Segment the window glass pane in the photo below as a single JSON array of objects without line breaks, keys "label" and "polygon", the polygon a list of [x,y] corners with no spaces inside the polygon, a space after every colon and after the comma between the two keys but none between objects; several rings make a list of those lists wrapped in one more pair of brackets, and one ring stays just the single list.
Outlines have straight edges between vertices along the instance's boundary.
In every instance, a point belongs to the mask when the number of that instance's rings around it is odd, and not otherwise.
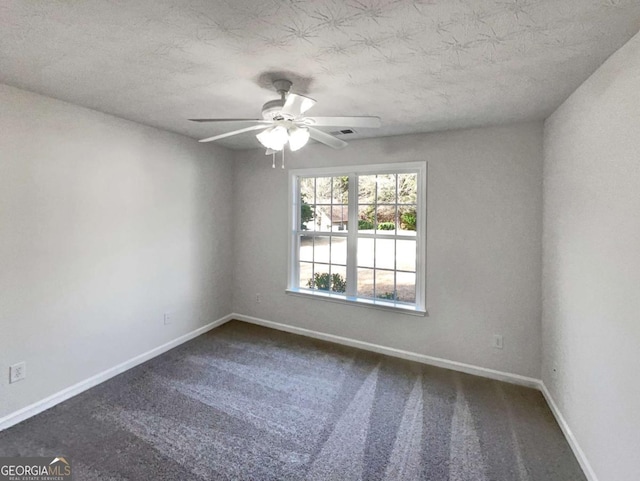
[{"label": "window glass pane", "polygon": [[386,205],[378,205],[376,211],[377,223],[376,225],[378,233],[383,234],[390,234],[394,235],[396,227],[396,209],[395,205],[390,206]]},{"label": "window glass pane", "polygon": [[415,272],[416,268],[416,240],[397,240],[396,263],[397,261],[396,269]]},{"label": "window glass pane", "polygon": [[313,262],[313,237],[301,235],[300,239],[299,260],[306,262]]},{"label": "window glass pane", "polygon": [[403,204],[413,204],[417,203],[417,174],[413,173],[409,174],[398,174],[398,203]]},{"label": "window glass pane", "polygon": [[312,278],[313,272],[313,264],[306,262],[299,262],[299,287],[304,288],[308,287],[307,282]]},{"label": "window glass pane", "polygon": [[317,205],[315,211],[315,227],[316,231],[331,232],[333,224],[332,219],[332,205]]},{"label": "window glass pane", "polygon": [[339,177],[333,177],[333,203],[338,204],[348,204],[348,192],[349,176],[341,176]]},{"label": "window glass pane", "polygon": [[413,273],[409,273],[397,272],[396,277],[396,288],[399,301],[406,302],[415,303],[415,289],[416,275]]},{"label": "window glass pane", "polygon": [[334,264],[346,265],[347,261],[347,237],[331,237],[331,263]]},{"label": "window glass pane", "polygon": [[[329,265],[325,264],[317,264],[317,262],[314,266],[314,272],[313,277],[309,276],[304,282],[304,286],[312,289],[323,290],[327,291],[330,290],[330,280]],[[302,285],[302,274],[301,277],[301,287]]]},{"label": "window glass pane", "polygon": [[330,204],[332,196],[331,194],[332,188],[332,177],[317,177],[316,180],[316,204]]},{"label": "window glass pane", "polygon": [[375,248],[375,267],[385,269],[395,269],[395,239],[376,239]]},{"label": "window glass pane", "polygon": [[331,215],[331,230],[339,232],[347,231],[348,223],[348,205],[332,205],[329,211]]},{"label": "window glass pane", "polygon": [[385,174],[383,175],[378,175],[376,180],[377,188],[377,204],[387,204],[396,202],[396,174]]},{"label": "window glass pane", "polygon": [[417,205],[407,205],[399,207],[398,212],[399,221],[399,226],[398,235],[409,235],[416,236],[417,220]]},{"label": "window glass pane", "polygon": [[375,218],[375,205],[360,205],[358,209],[358,231],[370,231],[373,233]]},{"label": "window glass pane", "polygon": [[300,223],[299,230],[305,230],[312,231],[316,230],[315,219],[315,205],[307,203],[302,197],[300,207]]},{"label": "window glass pane", "polygon": [[358,177],[358,204],[371,204],[375,203],[376,189],[376,175],[362,175]]},{"label": "window glass pane", "polygon": [[394,285],[395,281],[394,274],[394,270],[382,270],[376,269],[375,274],[375,278],[376,282],[375,289],[376,298],[394,299],[395,288]]},{"label": "window glass pane", "polygon": [[308,203],[311,204],[315,203],[315,177],[301,177],[300,180],[300,194],[303,200]]},{"label": "window glass pane", "polygon": [[374,238],[358,238],[357,253],[357,267],[374,267]]},{"label": "window glass pane", "polygon": [[346,292],[346,282],[347,278],[346,273],[346,266],[331,265],[331,289],[333,292],[342,293]]},{"label": "window glass pane", "polygon": [[368,297],[372,299],[373,295],[374,269],[368,269],[358,268],[358,278],[357,295],[363,297]]},{"label": "window glass pane", "polygon": [[314,244],[314,262],[318,263],[319,262],[328,264],[330,261],[330,237],[326,236],[316,236]]}]

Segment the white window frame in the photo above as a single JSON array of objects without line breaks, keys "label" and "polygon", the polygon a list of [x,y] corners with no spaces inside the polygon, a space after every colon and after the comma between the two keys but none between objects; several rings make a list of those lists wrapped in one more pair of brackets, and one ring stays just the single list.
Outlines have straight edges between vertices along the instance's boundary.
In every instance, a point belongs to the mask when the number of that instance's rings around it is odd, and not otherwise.
[{"label": "white window frame", "polygon": [[[427,315],[426,306],[426,277],[427,161],[407,162],[318,168],[296,169],[289,171],[288,217],[289,221],[287,293],[307,297],[362,306],[396,311],[416,315]],[[357,273],[358,199],[357,184],[356,180],[358,175],[390,174],[401,174],[404,173],[417,173],[417,227],[415,239],[417,244],[416,259],[416,304],[398,302],[393,300],[364,298],[356,296]],[[299,188],[299,177],[332,177],[349,175],[348,205],[349,204],[347,239],[347,281],[347,293],[339,293],[303,288],[298,286],[299,278],[299,226],[301,211]],[[385,237],[379,233],[377,237]],[[394,235],[389,237],[398,238]]]}]

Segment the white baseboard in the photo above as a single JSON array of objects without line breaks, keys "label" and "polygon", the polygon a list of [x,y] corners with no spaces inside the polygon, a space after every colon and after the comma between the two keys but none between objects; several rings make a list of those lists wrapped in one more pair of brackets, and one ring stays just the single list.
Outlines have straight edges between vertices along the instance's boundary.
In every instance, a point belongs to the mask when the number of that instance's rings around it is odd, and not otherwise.
[{"label": "white baseboard", "polygon": [[585,454],[580,447],[576,439],[548,390],[541,380],[523,376],[444,359],[411,352],[334,335],[279,323],[251,316],[233,313],[230,318],[258,325],[309,337],[332,342],[382,354],[475,375],[501,381],[533,388],[541,391],[581,467],[588,481],[598,481],[596,476]]},{"label": "white baseboard", "polygon": [[0,431],[1,431],[48,409],[101,383],[115,376],[155,357],[169,350],[233,319],[233,315],[227,315],[202,327],[194,330],[173,340],[115,366],[41,400],[6,416],[0,419]]},{"label": "white baseboard", "polygon": [[545,398],[563,433],[586,476],[589,481],[598,481],[596,476],[584,453],[550,393],[542,380],[430,356],[325,333],[288,325],[237,313],[232,313],[142,354],[80,382],[48,397],[10,414],[0,419],[0,431],[5,429],[44,411],[117,375],[149,360],[171,349],[227,322],[234,319],[278,330],[344,345],[378,353],[492,379],[530,387],[540,390]]},{"label": "white baseboard", "polygon": [[588,481],[598,481],[596,476],[584,452],[579,445],[578,442],[552,396],[543,381],[539,381],[539,388],[543,395],[563,433],[582,469]]},{"label": "white baseboard", "polygon": [[449,360],[370,343],[353,339],[283,324],[255,317],[232,313],[230,318],[308,337],[332,342],[399,358],[444,368],[510,383],[539,389],[540,380],[516,374],[504,372]]}]

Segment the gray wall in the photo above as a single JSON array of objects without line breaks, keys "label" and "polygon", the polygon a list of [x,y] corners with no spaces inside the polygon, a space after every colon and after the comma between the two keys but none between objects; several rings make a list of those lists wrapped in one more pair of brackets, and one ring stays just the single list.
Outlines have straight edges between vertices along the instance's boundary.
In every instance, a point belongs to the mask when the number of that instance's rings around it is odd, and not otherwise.
[{"label": "gray wall", "polygon": [[[190,139],[5,86],[0,85],[0,363],[0,417],[1,417],[230,313],[231,240],[231,162],[227,150],[199,144]],[[26,360],[28,379],[8,385],[8,365]],[[173,314],[172,324],[164,326],[163,313]]]},{"label": "gray wall", "polygon": [[[431,316],[425,318],[286,295],[287,263],[287,169],[271,169],[271,159],[261,151],[244,151],[235,153],[234,176],[234,241],[235,263],[233,307],[235,312],[326,333],[536,378],[540,376],[541,236],[542,208],[542,122],[510,126],[354,141],[344,150],[334,151],[320,145],[310,145],[287,159],[287,168],[428,160],[427,307]],[[504,334],[504,350],[492,349],[492,334]],[[262,294],[262,303],[255,303],[256,292]]]},{"label": "gray wall", "polygon": [[640,361],[640,35],[636,35],[630,42],[616,53],[561,106],[545,123],[544,206],[544,226],[543,379],[600,481],[630,481],[640,479],[640,384],[638,371]]}]

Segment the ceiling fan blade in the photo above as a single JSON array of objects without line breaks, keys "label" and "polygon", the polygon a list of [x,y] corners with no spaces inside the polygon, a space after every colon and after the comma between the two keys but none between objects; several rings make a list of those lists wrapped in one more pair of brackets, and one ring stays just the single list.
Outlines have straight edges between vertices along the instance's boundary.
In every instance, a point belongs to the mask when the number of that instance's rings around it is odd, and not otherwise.
[{"label": "ceiling fan blade", "polygon": [[342,117],[305,117],[303,121],[305,125],[314,126],[325,126],[367,128],[379,128],[381,125],[381,120],[379,117],[367,116],[355,116],[349,117],[346,116]]},{"label": "ceiling fan blade", "polygon": [[316,101],[308,97],[300,95],[293,93],[288,93],[285,103],[282,109],[282,113],[286,114],[291,115],[295,118],[297,118],[305,112],[315,105]]},{"label": "ceiling fan blade", "polygon": [[187,119],[190,121],[203,123],[206,122],[234,123],[236,122],[239,123],[257,122],[258,123],[269,123],[272,121],[261,119],[236,119],[238,118],[232,119],[215,119],[205,118],[203,119]]},{"label": "ceiling fan blade", "polygon": [[346,147],[348,144],[342,140],[320,130],[310,127],[309,129],[310,137],[316,141],[322,143],[331,147],[335,149],[340,149]]},{"label": "ceiling fan blade", "polygon": [[199,140],[199,142],[208,142],[217,140],[236,135],[246,132],[265,129],[269,127],[268,123],[267,125],[256,125],[222,134],[207,138]]}]

